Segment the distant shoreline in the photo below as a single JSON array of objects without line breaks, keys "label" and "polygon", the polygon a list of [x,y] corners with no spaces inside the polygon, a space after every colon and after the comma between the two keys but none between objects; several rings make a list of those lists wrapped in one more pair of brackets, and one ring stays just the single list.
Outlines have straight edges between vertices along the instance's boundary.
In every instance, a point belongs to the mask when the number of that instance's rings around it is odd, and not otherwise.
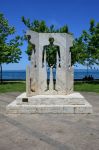
[{"label": "distant shoreline", "polygon": [[[20,71],[18,72],[23,71],[27,71],[25,69],[17,70],[12,70],[8,69],[10,70],[4,70],[3,68],[3,71]],[[73,69],[77,71],[82,70],[80,71],[86,70],[87,72],[87,69],[76,69],[75,68]],[[99,69],[97,68],[95,69],[88,69],[90,71],[94,70],[95,71],[99,71]]]},{"label": "distant shoreline", "polygon": [[[91,69],[88,70],[88,71],[85,69],[74,69],[74,80],[77,81],[84,80],[82,79],[86,76],[91,76],[95,79],[93,80],[99,80],[99,70]],[[23,82],[26,78],[26,71],[24,70],[3,70],[3,80],[23,80]]]},{"label": "distant shoreline", "polygon": [[[79,81],[88,82],[95,82],[99,81],[99,79],[95,79],[92,81],[87,81],[86,79],[86,81],[82,79],[74,79],[75,83],[77,81],[81,82]],[[26,79],[3,79],[3,81],[26,81]]]}]

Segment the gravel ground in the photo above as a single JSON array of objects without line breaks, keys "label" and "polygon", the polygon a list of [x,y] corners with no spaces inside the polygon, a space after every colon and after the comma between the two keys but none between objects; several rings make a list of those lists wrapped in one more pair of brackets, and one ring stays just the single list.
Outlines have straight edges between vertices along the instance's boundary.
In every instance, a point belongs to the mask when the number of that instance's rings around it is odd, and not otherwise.
[{"label": "gravel ground", "polygon": [[90,93],[84,92],[80,93],[93,105],[93,114],[40,114],[20,114],[22,115],[16,114],[6,114],[6,105],[7,105],[15,99],[20,93],[18,92],[12,93],[6,93],[0,94],[0,150],[99,150],[99,94],[95,93]]}]

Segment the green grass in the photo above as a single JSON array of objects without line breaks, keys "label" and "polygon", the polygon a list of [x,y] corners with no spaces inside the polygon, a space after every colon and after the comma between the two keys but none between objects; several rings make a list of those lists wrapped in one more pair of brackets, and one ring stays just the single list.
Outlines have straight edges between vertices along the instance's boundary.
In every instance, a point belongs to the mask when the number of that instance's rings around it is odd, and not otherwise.
[{"label": "green grass", "polygon": [[[26,91],[26,87],[25,82],[19,81],[21,82],[5,82],[1,84],[0,85],[0,93],[11,92],[22,92]],[[88,92],[94,92],[99,93],[99,83],[95,82],[97,83],[92,82],[94,83],[88,83],[80,82],[76,82],[74,85],[74,91],[79,91],[79,92],[83,91]]]},{"label": "green grass", "polygon": [[0,85],[0,93],[11,92],[19,92],[17,91],[22,92],[26,91],[26,87],[25,82],[5,82],[1,84]]},{"label": "green grass", "polygon": [[94,83],[88,83],[80,82],[76,82],[74,85],[74,91],[81,91],[90,92],[94,92],[99,93],[99,83],[95,82],[97,83],[92,82]]}]

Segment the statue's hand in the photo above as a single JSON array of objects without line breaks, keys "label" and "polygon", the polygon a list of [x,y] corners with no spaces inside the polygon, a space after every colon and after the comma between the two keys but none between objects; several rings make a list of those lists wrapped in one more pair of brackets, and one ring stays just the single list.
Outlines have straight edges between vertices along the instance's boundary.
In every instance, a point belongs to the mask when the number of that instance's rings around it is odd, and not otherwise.
[{"label": "statue's hand", "polygon": [[58,67],[61,68],[60,62]]},{"label": "statue's hand", "polygon": [[37,67],[36,63],[34,67],[36,68]]},{"label": "statue's hand", "polygon": [[44,63],[42,63],[42,68],[44,68]]}]

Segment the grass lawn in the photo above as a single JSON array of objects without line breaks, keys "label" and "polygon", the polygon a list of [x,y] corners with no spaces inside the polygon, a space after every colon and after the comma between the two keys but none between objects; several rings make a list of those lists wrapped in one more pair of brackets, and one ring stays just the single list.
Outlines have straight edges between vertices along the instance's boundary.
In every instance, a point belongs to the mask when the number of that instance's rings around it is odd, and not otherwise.
[{"label": "grass lawn", "polygon": [[[18,92],[16,91],[22,92],[26,91],[26,87],[25,82],[19,81],[21,82],[5,82],[1,84],[0,85],[0,93],[11,92]],[[78,92],[82,91],[91,92],[95,92],[99,93],[99,83],[90,83],[76,82],[74,85],[74,91],[80,91]]]},{"label": "grass lawn", "polygon": [[96,82],[90,83],[92,82],[87,83],[81,82],[75,82],[74,87],[74,91],[80,91],[78,92],[82,91],[89,92],[94,92],[99,93],[99,81],[98,83]]},{"label": "grass lawn", "polygon": [[25,82],[19,81],[21,82],[5,82],[1,84],[0,85],[0,93],[11,92],[18,92],[16,91],[22,92],[26,91],[26,89]]}]

